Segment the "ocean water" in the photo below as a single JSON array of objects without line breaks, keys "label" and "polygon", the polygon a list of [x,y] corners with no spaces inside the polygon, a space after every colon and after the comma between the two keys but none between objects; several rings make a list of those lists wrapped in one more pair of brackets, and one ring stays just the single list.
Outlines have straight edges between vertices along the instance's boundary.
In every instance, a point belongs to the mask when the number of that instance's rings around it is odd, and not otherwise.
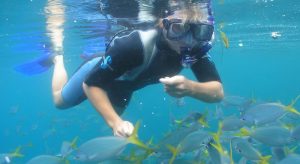
[{"label": "ocean water", "polygon": [[[51,92],[51,83],[52,69],[41,74],[31,76],[27,76],[15,71],[14,67],[23,62],[37,57],[52,50],[46,49],[51,42],[47,36],[45,7],[48,1],[42,0],[28,0],[24,1],[10,0],[2,0],[0,4],[0,88],[1,92],[0,107],[0,154],[14,151],[16,147],[22,146],[22,153],[25,157],[16,159],[15,163],[23,163],[35,156],[42,154],[59,154],[61,143],[66,140],[71,141],[74,137],[79,136],[79,144],[94,137],[111,135],[111,131],[89,103],[88,101],[68,110],[58,110],[53,106]],[[216,37],[214,46],[210,52],[221,76],[226,96],[234,95],[257,99],[263,101],[279,101],[286,105],[290,103],[293,98],[300,94],[300,77],[298,72],[300,68],[300,20],[300,2],[295,0],[218,0],[212,2],[217,29],[222,24],[222,30],[226,33],[229,40],[229,48],[224,47],[220,33],[216,29]],[[124,114],[124,118],[134,122],[142,119],[142,124],[139,134],[140,138],[147,140],[154,136],[154,140],[158,141],[170,128],[172,118],[181,118],[193,111],[204,112],[207,108],[213,115],[217,104],[208,104],[184,97],[184,105],[177,105],[178,100],[169,96],[163,92],[163,86],[159,84],[144,88],[134,94],[132,101]],[[65,0],[64,5],[66,13],[65,17],[63,46],[66,69],[70,75],[74,72],[83,60],[79,55],[83,54],[91,54],[104,50],[105,31],[106,27],[104,17],[96,10],[99,3],[92,1],[74,2],[70,0]],[[192,73],[188,69],[181,73],[194,80]],[[281,35],[275,38],[271,36],[274,32]],[[300,109],[300,102],[294,106]],[[216,126],[216,122],[212,122],[212,126]]]}]

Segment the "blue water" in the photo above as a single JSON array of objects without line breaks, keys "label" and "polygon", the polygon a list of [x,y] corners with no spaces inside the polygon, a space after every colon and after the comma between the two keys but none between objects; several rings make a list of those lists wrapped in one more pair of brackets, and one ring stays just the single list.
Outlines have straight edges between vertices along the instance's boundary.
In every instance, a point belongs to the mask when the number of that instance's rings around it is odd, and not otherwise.
[{"label": "blue water", "polygon": [[[50,39],[46,35],[44,6],[48,3],[44,0],[28,0],[24,1],[10,0],[0,1],[0,88],[2,96],[0,102],[0,153],[12,152],[17,146],[22,145],[25,158],[17,159],[16,163],[23,163],[36,155],[45,154],[59,154],[61,141],[70,140],[77,136],[81,137],[79,143],[98,136],[110,135],[111,131],[87,101],[71,109],[62,111],[55,108],[52,102],[51,89],[51,81],[52,69],[42,74],[28,77],[13,70],[14,66],[45,53],[43,46],[50,44]],[[285,104],[289,104],[293,98],[300,94],[300,77],[298,72],[300,68],[300,20],[300,2],[296,0],[224,0],[224,4],[215,0],[213,5],[217,28],[219,24],[224,23],[223,31],[227,34],[231,46],[226,50],[217,31],[215,44],[211,52],[222,79],[226,95],[238,95],[263,100],[279,101]],[[188,98],[184,98],[185,106],[176,106],[176,100],[164,93],[162,85],[153,85],[136,92],[123,117],[133,122],[142,119],[142,127],[139,132],[141,138],[149,139],[153,134],[157,140],[167,132],[170,126],[170,115],[180,118],[191,111],[203,111],[207,109],[214,112],[216,104],[207,104]],[[104,33],[98,19],[104,18],[97,12],[84,8],[89,1],[85,1],[78,7],[79,2],[74,2],[66,0],[66,13],[64,48],[64,52],[66,68],[70,76],[83,60],[79,56],[83,53],[92,53],[103,50]],[[181,73],[194,80],[194,77],[188,69]],[[276,39],[271,37],[271,32],[278,32],[282,35]],[[300,108],[300,102],[295,106]]]}]

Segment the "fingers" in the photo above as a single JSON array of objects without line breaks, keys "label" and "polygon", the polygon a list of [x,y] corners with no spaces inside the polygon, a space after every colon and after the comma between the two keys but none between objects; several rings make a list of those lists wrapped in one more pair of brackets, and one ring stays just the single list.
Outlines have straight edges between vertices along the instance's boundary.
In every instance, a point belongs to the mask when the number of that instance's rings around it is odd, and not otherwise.
[{"label": "fingers", "polygon": [[132,125],[133,124],[127,121],[124,121],[124,125],[123,130],[124,134],[128,137],[132,135],[134,128],[134,126]]},{"label": "fingers", "polygon": [[126,137],[126,138],[132,135],[132,134],[134,130],[134,126],[128,121],[122,121],[117,127],[113,129],[114,133],[114,136],[122,137]]},{"label": "fingers", "polygon": [[113,135],[119,137],[125,137],[121,135],[123,134],[120,133],[120,131],[115,131],[114,130]]},{"label": "fingers", "polygon": [[167,85],[171,85],[172,83],[172,81],[170,79],[172,78],[166,77],[162,78],[160,78],[159,81],[164,84]]},{"label": "fingers", "polygon": [[179,76],[174,76],[170,78],[169,77],[161,78],[160,81],[161,82],[164,84],[164,88],[165,92],[167,92],[170,96],[178,98],[185,96],[185,95],[187,92],[185,84],[185,80],[186,80],[184,76],[177,75]]},{"label": "fingers", "polygon": [[169,77],[160,78],[159,81],[164,84],[168,86],[175,86],[184,82],[185,78],[186,77],[179,75],[175,75],[177,76]]}]

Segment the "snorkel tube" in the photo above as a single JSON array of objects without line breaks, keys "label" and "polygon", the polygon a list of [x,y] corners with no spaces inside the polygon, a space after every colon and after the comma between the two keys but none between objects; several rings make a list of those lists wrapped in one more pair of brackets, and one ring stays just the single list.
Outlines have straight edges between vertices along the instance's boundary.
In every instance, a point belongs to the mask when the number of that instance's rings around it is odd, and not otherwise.
[{"label": "snorkel tube", "polygon": [[200,43],[196,45],[192,48],[188,47],[180,47],[180,53],[182,57],[181,63],[184,68],[189,68],[195,63],[209,51],[212,47],[211,42],[205,42],[205,44],[201,43],[203,44]]}]

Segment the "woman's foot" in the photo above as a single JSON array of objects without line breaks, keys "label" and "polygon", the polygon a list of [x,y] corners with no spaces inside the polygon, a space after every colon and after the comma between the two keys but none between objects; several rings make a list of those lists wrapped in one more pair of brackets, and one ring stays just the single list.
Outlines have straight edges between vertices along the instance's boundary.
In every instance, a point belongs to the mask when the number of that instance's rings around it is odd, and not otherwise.
[{"label": "woman's foot", "polygon": [[55,55],[52,60],[53,63],[56,64],[62,62],[63,62],[63,55]]}]

